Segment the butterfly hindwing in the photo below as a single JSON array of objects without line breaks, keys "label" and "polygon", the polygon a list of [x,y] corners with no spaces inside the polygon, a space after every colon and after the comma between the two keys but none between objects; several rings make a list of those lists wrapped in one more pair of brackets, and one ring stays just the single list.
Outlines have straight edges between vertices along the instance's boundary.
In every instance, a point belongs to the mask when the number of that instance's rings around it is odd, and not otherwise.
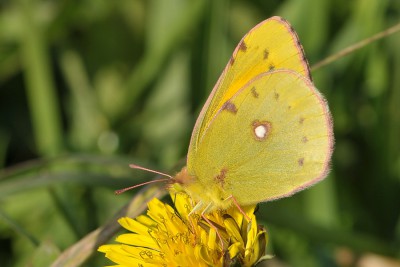
[{"label": "butterfly hindwing", "polygon": [[241,205],[252,204],[289,195],[323,178],[327,171],[333,144],[333,139],[331,129],[331,120],[328,108],[323,98],[314,87],[310,80],[299,74],[290,70],[277,70],[258,75],[224,103],[209,123],[197,149],[192,156],[194,160],[188,166],[188,170],[194,172],[200,182],[206,187],[214,186],[221,187],[225,197],[234,196]]}]

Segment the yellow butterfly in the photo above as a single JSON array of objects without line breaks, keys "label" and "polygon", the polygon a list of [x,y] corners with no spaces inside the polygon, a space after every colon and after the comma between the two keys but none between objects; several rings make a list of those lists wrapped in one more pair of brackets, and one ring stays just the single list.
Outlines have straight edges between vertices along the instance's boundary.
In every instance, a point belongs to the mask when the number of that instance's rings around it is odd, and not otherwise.
[{"label": "yellow butterfly", "polygon": [[187,165],[174,177],[132,164],[131,167],[157,173],[170,178],[154,180],[116,191],[118,194],[133,188],[158,181],[167,181],[174,184],[170,187],[176,191],[186,191],[197,204],[191,212],[202,210],[202,214],[218,209],[225,209],[233,204],[240,206],[250,205],[291,195],[321,180],[327,175],[334,144],[332,119],[326,101],[313,85],[307,61],[296,33],[287,21],[280,17],[275,16],[260,23],[247,33],[239,43],[208,99],[197,120],[191,138],[187,159]]},{"label": "yellow butterfly", "polygon": [[287,21],[279,17],[273,17],[260,23],[244,36],[238,45],[209,97],[198,118],[192,134],[187,159],[187,166],[173,178],[175,186],[188,193],[198,204],[195,209],[210,212],[216,209],[229,207],[233,201],[244,206],[288,196],[321,180],[327,175],[333,147],[332,119],[326,101],[312,83],[308,64],[296,33]]}]

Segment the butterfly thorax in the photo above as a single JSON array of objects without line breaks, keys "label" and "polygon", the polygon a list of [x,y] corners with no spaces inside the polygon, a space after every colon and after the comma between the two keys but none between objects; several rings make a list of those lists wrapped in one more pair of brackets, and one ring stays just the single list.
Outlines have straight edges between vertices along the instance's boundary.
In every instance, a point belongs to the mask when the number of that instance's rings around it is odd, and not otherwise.
[{"label": "butterfly thorax", "polygon": [[213,211],[217,209],[227,209],[232,205],[232,201],[229,199],[229,195],[225,192],[218,186],[213,184],[203,185],[195,175],[189,174],[187,169],[185,166],[179,173],[175,175],[174,180],[175,183],[172,185],[172,189],[178,192],[185,192],[197,203],[196,207],[196,211],[201,211],[209,212]]}]

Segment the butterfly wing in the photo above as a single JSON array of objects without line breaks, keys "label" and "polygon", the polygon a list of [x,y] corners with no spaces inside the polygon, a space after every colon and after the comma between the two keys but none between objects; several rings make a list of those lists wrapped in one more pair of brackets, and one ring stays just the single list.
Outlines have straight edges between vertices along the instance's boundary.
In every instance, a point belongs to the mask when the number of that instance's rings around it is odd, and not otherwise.
[{"label": "butterfly wing", "polygon": [[311,80],[308,64],[305,58],[303,50],[296,33],[287,21],[282,18],[275,16],[260,23],[245,35],[237,47],[210,95],[199,116],[193,131],[189,148],[188,159],[189,161],[193,160],[192,153],[198,148],[200,140],[204,134],[204,130],[224,103],[234,95],[247,83],[259,74],[272,70],[283,69],[289,69],[297,72]]},{"label": "butterfly wing", "polygon": [[278,198],[289,195],[306,187],[318,181],[326,176],[333,147],[332,124],[330,114],[324,98],[318,92],[309,79],[291,70],[277,70],[260,74],[250,81],[224,102],[207,125],[196,149],[191,151],[190,158],[187,168],[189,173],[195,176],[203,188],[218,188],[222,195],[218,199],[234,196],[241,205],[247,205]]}]

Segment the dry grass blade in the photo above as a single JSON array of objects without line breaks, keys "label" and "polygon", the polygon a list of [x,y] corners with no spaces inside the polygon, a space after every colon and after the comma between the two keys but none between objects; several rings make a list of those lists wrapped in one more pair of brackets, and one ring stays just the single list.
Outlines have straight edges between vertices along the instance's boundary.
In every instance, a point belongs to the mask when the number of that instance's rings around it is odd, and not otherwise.
[{"label": "dry grass blade", "polygon": [[361,41],[344,49],[333,55],[328,57],[321,61],[315,64],[311,67],[311,70],[314,71],[339,59],[375,41],[383,38],[393,34],[399,31],[400,31],[400,23],[399,23],[375,35]]},{"label": "dry grass blade", "polygon": [[55,267],[62,266],[67,266],[71,267],[75,266],[79,266],[86,261],[99,246],[107,242],[120,228],[119,224],[116,222],[119,218],[124,216],[135,217],[144,211],[147,206],[147,202],[156,197],[162,197],[166,192],[165,190],[158,187],[150,186],[152,187],[147,187],[142,190],[126,205],[105,225],[93,231],[76,243],[64,251],[51,266]]}]

